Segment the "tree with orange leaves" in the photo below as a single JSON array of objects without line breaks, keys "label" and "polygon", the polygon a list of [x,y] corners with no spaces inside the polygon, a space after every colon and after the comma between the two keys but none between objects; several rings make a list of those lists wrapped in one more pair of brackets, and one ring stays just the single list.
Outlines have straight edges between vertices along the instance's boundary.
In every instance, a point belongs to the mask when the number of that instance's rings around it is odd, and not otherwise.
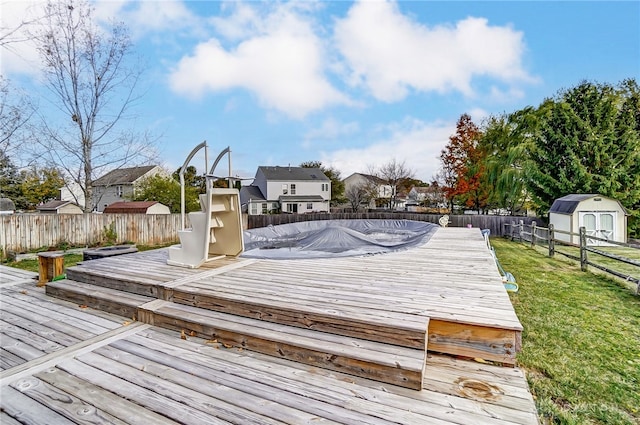
[{"label": "tree with orange leaves", "polygon": [[440,158],[442,163],[443,188],[451,209],[457,203],[462,204],[468,208],[472,208],[480,211],[487,206],[488,190],[483,183],[485,154],[479,146],[479,142],[482,134],[479,128],[473,122],[469,114],[462,114],[456,125],[456,133],[449,138],[449,142],[441,152]]}]

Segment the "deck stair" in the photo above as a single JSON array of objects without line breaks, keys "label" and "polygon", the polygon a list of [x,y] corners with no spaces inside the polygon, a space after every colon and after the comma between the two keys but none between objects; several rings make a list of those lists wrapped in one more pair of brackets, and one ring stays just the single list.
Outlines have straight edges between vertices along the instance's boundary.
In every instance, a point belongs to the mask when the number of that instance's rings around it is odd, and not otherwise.
[{"label": "deck stair", "polygon": [[197,336],[217,341],[225,346],[255,351],[307,364],[417,390],[421,390],[425,372],[428,318],[406,323],[401,328],[386,325],[387,318],[374,315],[363,316],[362,312],[351,311],[346,307],[326,309],[322,307],[298,309],[288,304],[204,291],[200,288],[195,288],[143,278],[87,266],[82,264],[67,269],[67,279],[48,283],[46,287],[46,294],[86,306],[114,313],[160,327],[184,332],[185,336]]}]

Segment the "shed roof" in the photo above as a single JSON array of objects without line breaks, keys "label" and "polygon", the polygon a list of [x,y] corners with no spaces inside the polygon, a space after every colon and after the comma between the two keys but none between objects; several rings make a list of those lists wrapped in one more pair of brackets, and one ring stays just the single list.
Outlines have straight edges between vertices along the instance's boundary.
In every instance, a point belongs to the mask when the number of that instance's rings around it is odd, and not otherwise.
[{"label": "shed roof", "polygon": [[38,205],[37,210],[42,211],[55,211],[69,204],[78,205],[68,200],[53,200],[39,206]]},{"label": "shed roof", "polygon": [[[552,205],[549,212],[551,213],[564,214],[569,215],[573,214],[580,203],[585,200],[597,197],[607,198],[608,197],[598,194],[570,194],[563,197],[556,199]],[[620,205],[620,208],[626,213],[625,208],[621,205],[619,201],[615,201]]]},{"label": "shed roof", "polygon": [[146,214],[148,209],[152,206],[159,203],[156,201],[122,201],[120,202],[116,202],[111,204],[104,209],[103,213],[141,213]]},{"label": "shed roof", "polygon": [[318,168],[294,167],[266,166],[260,166],[259,169],[264,175],[267,180],[286,181],[311,181],[315,180],[322,181],[329,181],[330,179]]},{"label": "shed roof", "polygon": [[123,184],[131,184],[157,166],[153,165],[150,165],[146,166],[127,168],[122,168],[111,171],[93,182],[93,186],[109,186]]}]

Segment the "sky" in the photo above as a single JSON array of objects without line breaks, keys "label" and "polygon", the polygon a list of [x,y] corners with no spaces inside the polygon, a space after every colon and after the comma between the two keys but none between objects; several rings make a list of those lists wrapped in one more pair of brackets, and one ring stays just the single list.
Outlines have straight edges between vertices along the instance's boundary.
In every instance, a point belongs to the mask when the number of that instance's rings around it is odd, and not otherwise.
[{"label": "sky", "polygon": [[[137,57],[145,69],[130,125],[153,135],[161,164],[170,171],[177,169],[196,145],[207,140],[210,161],[228,146],[232,149],[232,175],[252,178],[260,165],[296,166],[305,161],[319,161],[340,171],[344,178],[355,172],[365,173],[393,159],[405,163],[419,180],[430,182],[440,167],[439,156],[461,115],[467,112],[478,126],[488,117],[539,105],[543,100],[585,80],[615,84],[627,78],[640,79],[640,1],[360,1],[230,2],[161,0],[132,1],[93,1],[97,21],[122,20],[129,28]],[[41,81],[37,51],[27,39],[0,49],[0,69],[3,76],[46,104],[52,96]],[[38,2],[0,0],[2,27],[4,31],[41,7]],[[227,175],[226,166],[215,174]]]}]

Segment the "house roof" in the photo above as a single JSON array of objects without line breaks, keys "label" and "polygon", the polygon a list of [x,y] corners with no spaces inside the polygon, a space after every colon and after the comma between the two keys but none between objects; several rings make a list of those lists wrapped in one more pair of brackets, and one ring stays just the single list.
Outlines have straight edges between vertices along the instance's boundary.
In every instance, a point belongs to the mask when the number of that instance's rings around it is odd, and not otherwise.
[{"label": "house roof", "polygon": [[68,200],[53,200],[44,204],[37,206],[37,210],[42,211],[55,211],[69,204],[72,204],[77,206],[78,205]]},{"label": "house roof", "polygon": [[240,192],[240,204],[246,204],[251,201],[265,201],[266,199],[262,193],[259,187],[251,185],[241,187]]},{"label": "house roof", "polygon": [[388,184],[385,181],[378,177],[373,175],[361,173],[354,173],[347,177],[347,178],[343,179],[343,181],[348,179],[356,175],[362,176],[364,178],[378,185],[384,185]]},{"label": "house roof", "polygon": [[415,191],[416,193],[425,194],[429,194],[433,188],[421,186],[413,186],[411,189],[411,191]]},{"label": "house roof", "polygon": [[286,181],[331,181],[319,168],[291,167],[271,166],[261,166],[257,169],[262,172],[267,180]]},{"label": "house roof", "polygon": [[149,208],[154,205],[159,203],[156,201],[132,201],[128,202],[124,201],[120,201],[111,204],[104,209],[103,213],[146,213]]},{"label": "house roof", "polygon": [[131,184],[144,175],[156,167],[154,164],[149,166],[145,166],[128,168],[122,168],[113,170],[101,177],[93,181],[93,186],[110,186],[124,184]]},{"label": "house roof", "polygon": [[[603,196],[598,194],[570,194],[563,197],[556,199],[552,205],[549,212],[553,213],[570,215],[574,213],[577,207],[582,201],[596,197],[607,198]],[[617,201],[623,211],[626,213],[626,211],[622,205]]]}]

